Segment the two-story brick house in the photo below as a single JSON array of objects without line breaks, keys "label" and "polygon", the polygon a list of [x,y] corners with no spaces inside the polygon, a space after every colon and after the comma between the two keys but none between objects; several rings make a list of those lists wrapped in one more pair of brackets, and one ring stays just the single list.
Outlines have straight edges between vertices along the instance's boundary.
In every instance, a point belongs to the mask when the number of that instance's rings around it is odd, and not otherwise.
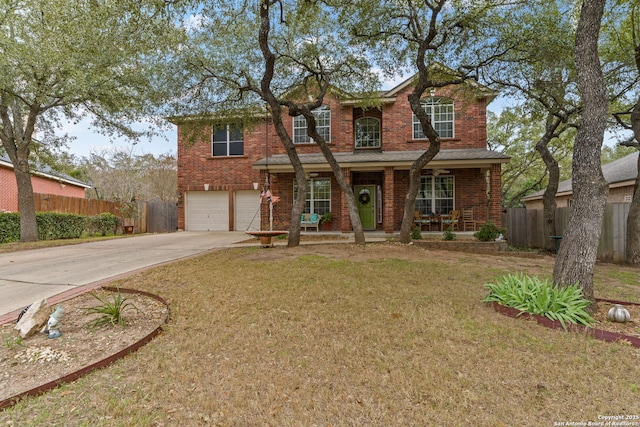
[{"label": "two-story brick house", "polygon": [[[274,229],[287,229],[296,189],[293,168],[268,118],[245,129],[241,123],[221,124],[212,119],[202,122],[204,130],[195,141],[186,136],[185,120],[172,120],[178,127],[178,228],[188,230],[226,230],[269,229],[271,219]],[[364,229],[391,233],[400,229],[411,164],[429,147],[420,124],[412,113],[407,98],[413,79],[408,80],[381,95],[381,107],[364,109],[353,98],[347,99],[330,92],[325,98],[323,106],[315,111],[318,129],[327,141],[355,193]],[[451,210],[473,208],[477,220],[501,223],[501,164],[508,161],[508,156],[486,149],[486,107],[496,94],[476,84],[467,84],[464,90],[444,88],[432,91],[422,99],[442,140],[441,151],[424,170],[415,208],[425,213],[447,213]],[[318,146],[306,136],[306,121],[300,117],[284,117],[310,181],[305,212],[322,214],[329,211],[334,215],[330,230],[351,232],[346,200]],[[271,193],[279,198],[270,216],[266,201],[259,198],[268,172]]]}]

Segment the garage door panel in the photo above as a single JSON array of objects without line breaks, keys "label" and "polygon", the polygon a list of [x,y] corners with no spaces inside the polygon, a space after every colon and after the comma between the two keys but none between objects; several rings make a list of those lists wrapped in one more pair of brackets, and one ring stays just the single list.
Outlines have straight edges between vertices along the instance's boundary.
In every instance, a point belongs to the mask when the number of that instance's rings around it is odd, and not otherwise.
[{"label": "garage door panel", "polygon": [[228,192],[224,191],[191,191],[186,193],[186,225],[185,229],[189,231],[229,231],[229,207]]},{"label": "garage door panel", "polygon": [[248,190],[240,190],[235,192],[235,231],[260,230],[260,203],[260,191]]}]

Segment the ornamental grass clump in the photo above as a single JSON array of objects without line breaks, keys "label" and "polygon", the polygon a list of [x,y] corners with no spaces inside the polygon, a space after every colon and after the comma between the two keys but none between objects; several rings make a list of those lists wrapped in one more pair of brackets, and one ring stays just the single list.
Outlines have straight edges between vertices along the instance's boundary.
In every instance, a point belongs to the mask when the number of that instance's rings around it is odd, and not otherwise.
[{"label": "ornamental grass clump", "polygon": [[87,326],[92,330],[103,325],[107,325],[116,326],[114,325],[126,326],[126,321],[124,317],[124,311],[131,309],[139,311],[136,305],[126,299],[122,295],[119,291],[113,296],[113,301],[109,301],[106,297],[102,297],[94,293],[90,294],[101,303],[100,305],[84,309],[85,313],[90,314],[97,314],[100,316],[88,323]]},{"label": "ornamental grass clump", "polygon": [[592,303],[583,298],[581,290],[577,284],[563,287],[554,286],[550,281],[524,275],[510,275],[499,277],[496,284],[489,283],[484,286],[489,289],[488,295],[484,298],[483,302],[495,302],[505,306],[514,308],[527,313],[543,316],[560,322],[565,330],[567,322],[579,325],[590,326],[594,321],[590,314],[585,309]]}]

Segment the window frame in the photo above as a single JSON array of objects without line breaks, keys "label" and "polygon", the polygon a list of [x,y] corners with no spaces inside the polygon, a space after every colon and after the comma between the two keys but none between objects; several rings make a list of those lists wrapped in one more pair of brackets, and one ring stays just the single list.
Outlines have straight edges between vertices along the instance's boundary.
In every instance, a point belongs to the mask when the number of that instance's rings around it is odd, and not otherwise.
[{"label": "window frame", "polygon": [[[429,215],[433,214],[437,215],[446,214],[455,209],[455,176],[451,175],[422,175],[420,178],[420,186],[415,203],[415,209],[420,211],[424,215]],[[450,196],[447,192],[451,192]],[[438,182],[441,185],[437,186]]]},{"label": "window frame", "polygon": [[[316,129],[320,135],[324,136],[325,142],[330,143],[331,141],[331,109],[329,105],[322,105],[312,111],[316,119]],[[316,142],[312,138],[307,135],[307,123],[306,119],[302,114],[297,116],[293,117],[293,140],[294,144],[308,144]]]},{"label": "window frame", "polygon": [[[355,120],[354,133],[354,147],[357,149],[377,149],[381,147],[381,122],[379,118],[373,117],[362,117]],[[373,132],[375,136],[377,132],[377,145],[372,145],[364,146],[360,143],[359,145],[359,135],[358,127],[359,123],[366,121],[374,121],[377,125],[377,129],[373,129],[366,132]],[[374,144],[376,141],[374,137]]]},{"label": "window frame", "polygon": [[[244,156],[244,125],[241,123],[226,123],[228,124],[214,126],[213,129],[211,144],[211,156],[219,158],[222,157],[233,157]],[[226,140],[216,140],[216,137],[223,128],[226,132]],[[238,146],[241,142],[242,153],[238,154],[231,154],[233,146]],[[216,146],[220,147],[224,146],[226,154],[216,154]],[[239,131],[240,139],[232,139],[232,135],[234,134],[234,130]]]},{"label": "window frame", "polygon": [[[331,212],[331,178],[325,177],[320,178],[311,178],[307,180],[307,195],[305,199],[305,204],[303,212],[304,213],[323,215],[324,213]],[[316,197],[316,182],[323,182],[328,192],[328,194],[323,195],[326,197]],[[294,201],[297,197],[297,183],[294,179],[293,186]],[[324,206],[320,206],[320,204],[327,204]]]},{"label": "window frame", "polygon": [[[421,100],[421,105],[424,110],[430,117],[432,127],[436,130],[441,138],[455,138],[455,105],[453,99],[445,97],[429,97]],[[422,126],[416,115],[412,111],[412,138],[415,140],[423,140],[428,139],[424,133]],[[441,130],[446,125],[451,128],[445,130],[449,131],[445,134]],[[445,119],[441,119],[444,115]]]}]

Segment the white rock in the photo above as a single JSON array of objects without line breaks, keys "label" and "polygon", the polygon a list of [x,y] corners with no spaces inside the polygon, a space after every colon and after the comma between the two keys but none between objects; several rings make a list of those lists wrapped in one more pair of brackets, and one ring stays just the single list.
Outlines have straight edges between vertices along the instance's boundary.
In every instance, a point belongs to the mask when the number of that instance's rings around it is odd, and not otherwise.
[{"label": "white rock", "polygon": [[46,299],[34,302],[16,325],[15,329],[19,330],[22,338],[25,338],[39,331],[48,321],[50,314]]}]

